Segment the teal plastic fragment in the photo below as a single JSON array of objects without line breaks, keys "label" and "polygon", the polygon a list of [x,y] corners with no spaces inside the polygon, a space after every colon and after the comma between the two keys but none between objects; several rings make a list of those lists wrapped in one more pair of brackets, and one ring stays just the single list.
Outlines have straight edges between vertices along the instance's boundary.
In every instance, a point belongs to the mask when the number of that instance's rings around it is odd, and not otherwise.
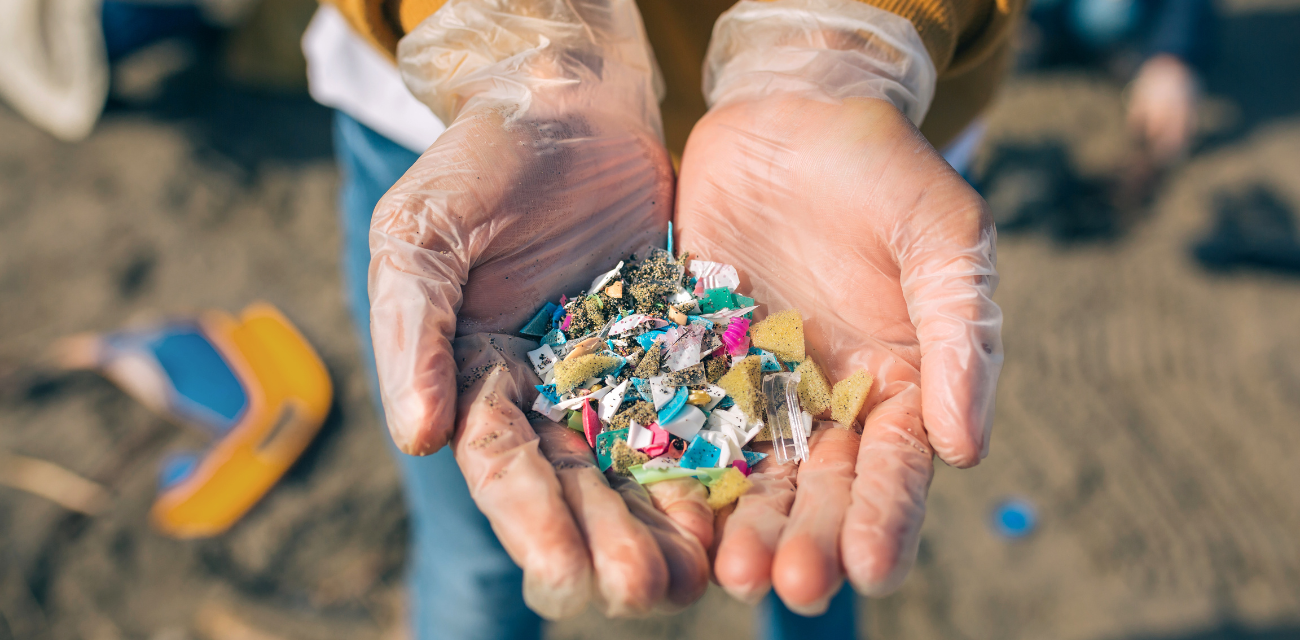
[{"label": "teal plastic fragment", "polygon": [[768,456],[768,454],[760,452],[748,450],[742,450],[746,462],[752,470],[756,464]]},{"label": "teal plastic fragment", "polygon": [[653,330],[637,336],[636,339],[642,348],[648,351],[652,347],[655,340],[661,336],[666,335],[666,331],[660,330]]},{"label": "teal plastic fragment", "polygon": [[650,384],[647,379],[639,378],[631,378],[633,385],[643,400],[653,403],[653,396]]},{"label": "teal plastic fragment", "polygon": [[668,227],[668,233],[667,238],[666,249],[670,256],[674,255],[673,223],[669,220]]},{"label": "teal plastic fragment", "polygon": [[629,429],[626,428],[617,430],[603,432],[597,436],[597,442],[596,451],[599,468],[603,471],[607,470],[612,464],[612,459],[611,455],[613,446],[617,440],[622,440],[626,441]]},{"label": "teal plastic fragment", "polygon": [[715,467],[720,457],[721,452],[719,448],[698,435],[696,435],[680,460],[681,467],[693,469]]},{"label": "teal plastic fragment", "polygon": [[686,404],[689,394],[689,390],[685,387],[678,387],[674,397],[665,404],[662,410],[658,412],[657,417],[658,424],[662,425],[667,423],[677,416]]},{"label": "teal plastic fragment", "polygon": [[[734,294],[734,299],[736,306],[735,308],[743,308],[755,305],[755,299],[738,294]],[[743,315],[742,317],[752,319],[753,315],[752,311]]]},{"label": "teal plastic fragment", "polygon": [[703,313],[714,313],[721,310],[734,307],[733,295],[730,289],[723,287],[709,289],[704,292],[704,296],[700,301],[700,306]]},{"label": "teal plastic fragment", "polygon": [[751,355],[760,355],[761,368],[763,372],[779,372],[783,370],[776,356],[770,352],[764,350],[751,347],[749,351]]},{"label": "teal plastic fragment", "polygon": [[558,404],[560,401],[554,384],[547,384],[545,385],[535,385],[535,388],[553,404]]},{"label": "teal plastic fragment", "polygon": [[531,336],[542,336],[546,334],[551,323],[553,315],[559,306],[552,302],[547,302],[520,331],[521,334]]},{"label": "teal plastic fragment", "polygon": [[544,336],[542,338],[540,343],[553,346],[564,345],[567,341],[565,334],[559,329],[553,329]]}]

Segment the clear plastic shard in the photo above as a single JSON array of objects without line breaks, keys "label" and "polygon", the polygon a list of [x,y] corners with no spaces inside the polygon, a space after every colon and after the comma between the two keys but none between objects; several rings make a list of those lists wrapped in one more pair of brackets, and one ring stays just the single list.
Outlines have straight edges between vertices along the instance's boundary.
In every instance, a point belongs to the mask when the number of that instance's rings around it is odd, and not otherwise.
[{"label": "clear plastic shard", "polygon": [[767,424],[772,437],[773,457],[778,464],[805,460],[808,455],[807,438],[804,431],[803,412],[799,405],[798,390],[799,375],[795,373],[778,373],[766,376],[763,380],[763,389],[767,402]]},{"label": "clear plastic shard", "polygon": [[704,289],[711,289],[725,287],[734,291],[740,286],[740,281],[736,267],[726,264],[700,260],[691,260],[688,264],[690,273],[701,281]]}]

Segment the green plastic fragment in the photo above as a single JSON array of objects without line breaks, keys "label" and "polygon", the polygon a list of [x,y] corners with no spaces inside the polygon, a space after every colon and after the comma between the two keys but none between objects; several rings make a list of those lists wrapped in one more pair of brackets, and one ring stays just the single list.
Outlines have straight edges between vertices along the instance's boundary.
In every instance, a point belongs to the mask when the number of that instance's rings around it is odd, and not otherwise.
[{"label": "green plastic fragment", "polygon": [[[755,305],[755,299],[738,294],[734,294],[734,297],[736,308],[743,308]],[[741,317],[743,317],[752,319],[753,315],[752,310]]]},{"label": "green plastic fragment", "polygon": [[596,451],[598,464],[601,471],[607,470],[612,464],[612,459],[611,455],[615,442],[621,440],[626,442],[628,431],[626,428],[617,430],[603,432],[597,436],[597,442]]},{"label": "green plastic fragment", "polygon": [[733,295],[730,289],[722,287],[705,290],[704,296],[700,301],[700,306],[703,313],[714,313],[723,309],[734,307]]},{"label": "green plastic fragment", "polygon": [[567,426],[571,429],[584,434],[584,428],[581,411],[568,411],[567,420]]},{"label": "green plastic fragment", "polygon": [[638,465],[628,469],[637,482],[644,485],[674,479],[688,477],[695,477],[706,485],[710,484],[722,475],[728,468],[707,468],[691,469],[679,467],[673,467],[665,469],[645,469],[643,465]]}]

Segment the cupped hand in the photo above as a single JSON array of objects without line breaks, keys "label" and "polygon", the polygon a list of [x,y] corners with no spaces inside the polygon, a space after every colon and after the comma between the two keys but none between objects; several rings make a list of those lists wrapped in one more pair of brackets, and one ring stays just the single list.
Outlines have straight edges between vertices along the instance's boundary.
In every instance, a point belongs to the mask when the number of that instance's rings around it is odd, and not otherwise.
[{"label": "cupped hand", "polygon": [[453,0],[403,41],[399,53],[408,85],[451,125],[379,203],[372,220],[370,286],[372,332],[386,418],[395,441],[404,452],[424,456],[450,443],[473,496],[511,557],[525,570],[524,600],[538,613],[553,618],[575,614],[593,600],[611,616],[684,606],[699,597],[707,582],[712,516],[699,483],[669,482],[650,488],[601,474],[582,435],[521,409],[532,404],[539,381],[524,355],[537,344],[502,334],[516,333],[543,302],[587,288],[594,277],[628,255],[662,241],[672,206],[673,173],[659,130],[651,64],[632,0],[542,1],[534,3],[534,15],[520,16],[494,0]]},{"label": "cupped hand", "polygon": [[915,560],[935,454],[950,465],[969,468],[987,455],[995,387],[1002,360],[1001,312],[990,298],[996,285],[994,231],[983,201],[889,101],[871,99],[820,100],[780,93],[716,106],[692,131],[682,161],[675,214],[679,246],[701,258],[735,265],[742,275],[741,287],[772,311],[795,307],[802,313],[809,350],[833,383],[865,368],[877,380],[855,425],[818,422],[811,437],[809,458],[798,465],[761,467],[752,477],[757,487],[717,518],[714,576],[731,595],[754,603],[772,587],[792,610],[808,615],[823,612],[846,576],[863,595],[881,595],[898,587]]}]

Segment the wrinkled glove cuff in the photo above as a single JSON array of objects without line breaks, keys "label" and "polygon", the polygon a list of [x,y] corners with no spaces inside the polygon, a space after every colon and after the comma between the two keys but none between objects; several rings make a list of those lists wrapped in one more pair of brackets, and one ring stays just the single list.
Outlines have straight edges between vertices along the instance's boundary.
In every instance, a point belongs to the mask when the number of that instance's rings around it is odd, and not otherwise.
[{"label": "wrinkled glove cuff", "polygon": [[769,2],[743,0],[721,16],[715,26],[704,67],[704,91],[709,107],[781,93],[799,93],[822,101],[837,101],[853,97],[881,98],[891,102],[919,127],[933,99],[937,72],[914,25],[905,18],[855,0],[777,0]]}]

